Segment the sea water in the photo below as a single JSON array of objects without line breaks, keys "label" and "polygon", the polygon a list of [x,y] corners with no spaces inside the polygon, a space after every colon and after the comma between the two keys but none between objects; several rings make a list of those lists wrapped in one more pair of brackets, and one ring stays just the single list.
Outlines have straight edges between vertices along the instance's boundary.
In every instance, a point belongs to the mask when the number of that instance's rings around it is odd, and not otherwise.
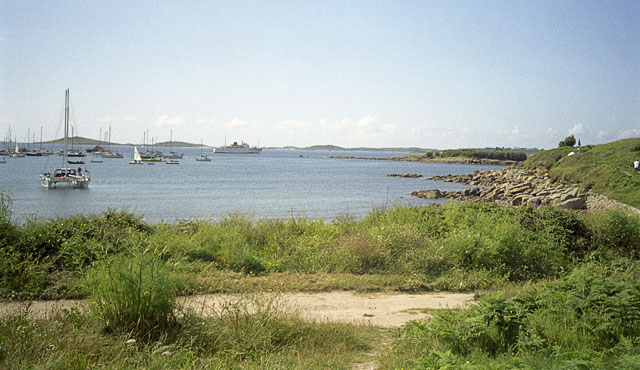
[{"label": "sea water", "polygon": [[454,191],[464,189],[465,185],[416,179],[388,177],[389,173],[415,173],[427,176],[470,173],[476,170],[494,169],[500,166],[383,161],[329,158],[335,156],[383,157],[408,153],[281,150],[264,150],[257,155],[212,154],[209,148],[203,153],[213,159],[209,162],[195,161],[200,154],[200,148],[173,148],[185,154],[179,165],[169,165],[163,162],[140,165],[128,165],[134,152],[132,147],[111,147],[126,155],[123,159],[102,159],[103,163],[89,163],[102,158],[87,154],[84,165],[72,165],[90,171],[91,181],[88,189],[47,189],[41,186],[39,173],[52,171],[61,166],[62,159],[58,156],[42,157],[6,158],[6,164],[0,164],[0,186],[12,199],[12,221],[23,222],[30,218],[55,218],[83,214],[99,214],[109,209],[132,212],[150,222],[173,222],[190,219],[221,219],[233,213],[240,213],[262,218],[317,217],[331,220],[346,214],[360,219],[375,207],[399,205],[425,205],[446,200],[425,200],[411,196],[412,191],[431,189]]}]

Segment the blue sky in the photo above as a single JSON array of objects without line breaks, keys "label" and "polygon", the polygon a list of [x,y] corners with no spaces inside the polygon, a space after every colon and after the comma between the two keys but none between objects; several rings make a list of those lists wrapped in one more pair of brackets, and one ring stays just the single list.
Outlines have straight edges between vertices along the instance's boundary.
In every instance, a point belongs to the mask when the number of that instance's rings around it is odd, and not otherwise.
[{"label": "blue sky", "polygon": [[21,142],[43,125],[45,138],[53,138],[61,120],[65,88],[70,88],[75,134],[96,138],[111,125],[114,142],[142,142],[144,131],[161,141],[167,140],[171,129],[175,140],[223,144],[224,138],[268,146],[330,144],[345,146],[415,146],[427,148],[489,147],[501,146],[551,148],[572,132],[585,144],[640,136],[640,1],[630,1],[106,1],[0,1],[0,133],[3,137],[9,126]]}]

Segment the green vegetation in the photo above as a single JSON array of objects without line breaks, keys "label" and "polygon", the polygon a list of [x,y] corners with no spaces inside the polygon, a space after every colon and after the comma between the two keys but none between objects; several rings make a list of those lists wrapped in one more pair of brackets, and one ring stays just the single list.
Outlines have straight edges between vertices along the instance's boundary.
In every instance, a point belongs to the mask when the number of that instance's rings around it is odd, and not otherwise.
[{"label": "green vegetation", "polygon": [[435,156],[448,157],[461,157],[475,159],[489,159],[513,161],[523,161],[527,159],[527,154],[523,151],[517,151],[496,149],[492,151],[488,151],[472,149],[450,149],[440,152],[431,152],[424,154],[428,159]]},{"label": "green vegetation", "polygon": [[[590,145],[579,148],[562,147],[537,153],[524,162],[523,167],[530,170],[542,169],[548,172],[551,178],[556,181],[565,181],[577,183],[588,189],[592,189],[597,192],[619,201],[635,207],[640,207],[640,172],[633,169],[633,160],[640,160],[640,138],[631,138],[600,145]],[[567,156],[572,150],[576,155]]]},{"label": "green vegetation", "polygon": [[640,364],[640,265],[637,260],[632,262],[620,260],[610,264],[592,263],[581,264],[569,274],[555,281],[526,286],[511,291],[491,294],[480,298],[478,305],[467,311],[436,311],[432,322],[416,321],[406,326],[392,353],[383,360],[394,368],[513,368],[533,367],[541,369],[609,368],[614,369],[638,369]]},{"label": "green vegetation", "polygon": [[572,147],[576,145],[576,140],[574,136],[575,135],[571,135],[567,137],[562,141],[560,141],[558,146],[561,147]]},{"label": "green vegetation", "polygon": [[[10,198],[0,192],[0,295],[4,300],[83,297],[92,302],[90,311],[67,310],[47,319],[32,318],[26,313],[0,318],[0,368],[348,368],[353,362],[367,360],[366,352],[375,351],[382,368],[519,368],[535,364],[537,368],[631,367],[640,361],[640,218],[617,211],[598,214],[581,214],[547,207],[517,208],[475,203],[450,203],[444,206],[375,209],[361,221],[346,216],[331,222],[307,218],[271,220],[233,214],[220,221],[186,221],[175,224],[149,225],[131,214],[109,211],[101,215],[52,220],[30,220],[22,226],[11,223]],[[278,295],[254,294],[268,289],[273,291],[338,289],[424,291],[435,290],[478,291],[479,304],[465,311],[435,310],[433,321],[415,321],[400,329],[392,347],[380,346],[389,333],[373,327],[307,322],[281,311]],[[240,298],[214,307],[214,315],[205,318],[198,311],[176,310],[176,295],[223,291],[239,293]]]},{"label": "green vegetation", "polygon": [[[298,279],[287,279],[286,274],[301,274],[343,276],[330,282],[334,289],[353,289],[359,281],[374,281],[374,285],[363,290],[389,289],[419,291],[438,289],[464,291],[493,288],[508,282],[523,282],[555,277],[570,268],[575,259],[602,245],[619,249],[620,253],[635,253],[634,238],[640,240],[637,222],[619,213],[611,213],[606,216],[583,216],[551,208],[510,208],[487,204],[452,204],[442,207],[376,209],[361,221],[346,217],[330,222],[309,219],[257,220],[242,215],[232,215],[218,222],[187,221],[174,225],[149,225],[130,214],[109,211],[100,216],[77,216],[69,219],[44,221],[32,220],[21,226],[9,225],[1,240],[5,240],[0,261],[0,296],[5,299],[44,299],[83,297],[88,293],[82,288],[87,269],[97,263],[106,263],[119,256],[130,259],[140,250],[162,251],[161,257],[182,280],[177,292],[184,294],[234,290],[232,285],[220,285],[219,276],[235,274],[250,279],[274,273],[284,274],[282,290],[313,289],[312,285],[302,285]],[[252,284],[236,284],[245,290]],[[119,271],[102,271],[111,276]],[[116,259],[118,266],[123,266],[125,261]]]}]

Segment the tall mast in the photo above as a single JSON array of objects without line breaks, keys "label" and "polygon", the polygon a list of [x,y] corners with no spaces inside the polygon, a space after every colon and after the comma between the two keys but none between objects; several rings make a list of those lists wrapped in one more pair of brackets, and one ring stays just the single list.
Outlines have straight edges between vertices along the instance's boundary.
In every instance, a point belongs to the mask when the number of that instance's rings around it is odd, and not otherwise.
[{"label": "tall mast", "polygon": [[69,90],[68,88],[65,92],[65,119],[64,136],[64,140],[63,163],[63,168],[67,168],[67,159],[68,151],[67,153],[68,139],[68,135],[69,113]]},{"label": "tall mast", "polygon": [[41,125],[40,140],[39,147],[39,151],[42,152],[42,133],[43,129]]},{"label": "tall mast", "polygon": [[111,125],[109,126],[108,141],[108,151],[111,152],[110,146],[111,144]]}]

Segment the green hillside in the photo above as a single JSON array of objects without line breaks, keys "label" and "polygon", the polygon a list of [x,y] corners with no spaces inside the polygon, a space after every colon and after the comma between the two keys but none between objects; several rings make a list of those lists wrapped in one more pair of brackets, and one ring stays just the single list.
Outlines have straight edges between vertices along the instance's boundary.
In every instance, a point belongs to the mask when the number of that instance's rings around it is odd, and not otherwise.
[{"label": "green hillside", "polygon": [[[523,164],[524,168],[532,170],[538,168],[547,169],[552,179],[560,181],[568,181],[578,183],[586,188],[590,188],[599,193],[635,207],[640,207],[640,172],[633,169],[633,160],[640,160],[640,138],[631,138],[605,144],[584,146],[579,148],[567,147],[561,147],[541,152],[529,157]],[[576,155],[567,156],[572,150]]]},{"label": "green hillside", "polygon": [[[69,143],[73,142],[74,145],[87,145],[91,146],[98,145],[106,146],[107,144],[105,142],[83,137],[75,136],[73,138],[69,138]],[[174,147],[200,147],[200,144],[196,144],[185,142],[177,141],[173,141],[171,145]],[[65,139],[61,138],[55,140],[47,141],[43,141],[42,144],[63,144]],[[169,141],[155,144],[155,146],[160,147],[169,147]],[[125,144],[118,143],[112,142],[111,145],[134,145],[129,143]],[[205,148],[210,146],[204,145]]]},{"label": "green hillside", "polygon": [[[77,136],[68,139],[70,144],[73,140],[73,145],[88,145],[92,146],[97,145],[101,145],[106,146],[105,142],[83,137]],[[49,141],[43,141],[42,144],[64,144],[64,138],[59,138],[61,139],[57,139]],[[125,145],[121,144],[112,142],[111,145]]]}]

